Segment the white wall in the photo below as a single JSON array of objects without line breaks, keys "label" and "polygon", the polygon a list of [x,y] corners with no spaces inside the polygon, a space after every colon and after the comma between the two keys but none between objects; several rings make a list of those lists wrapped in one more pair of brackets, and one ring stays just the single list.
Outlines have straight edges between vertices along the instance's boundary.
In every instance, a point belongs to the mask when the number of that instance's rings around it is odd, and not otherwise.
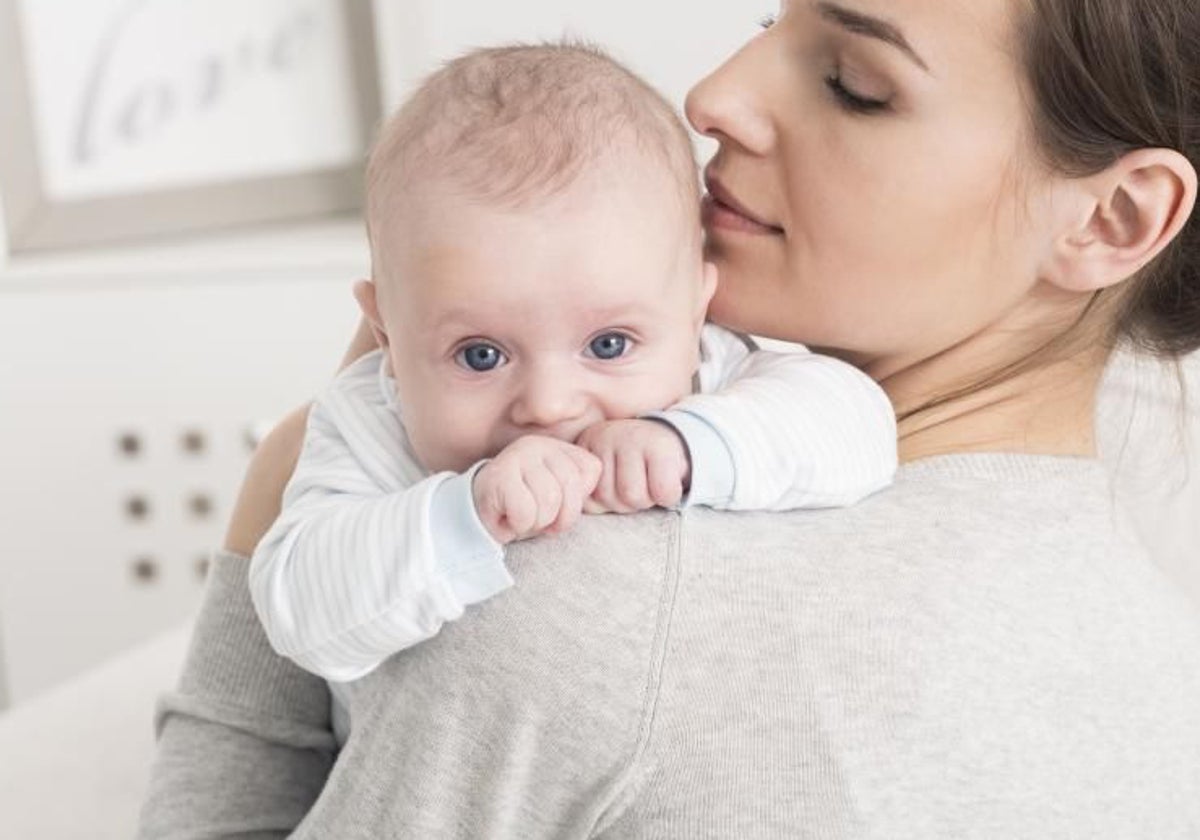
[{"label": "white wall", "polygon": [[7,262],[8,256],[7,230],[2,197],[0,197],[0,271],[2,271]]},{"label": "white wall", "polygon": [[[557,39],[565,35],[594,41],[607,48],[667,94],[674,101],[681,104],[687,89],[756,30],[761,17],[778,6],[768,0],[698,3],[693,0],[607,0],[524,0],[517,2],[446,3],[429,1],[418,4],[425,48],[431,59],[441,61],[469,48],[516,40]],[[392,78],[389,93],[393,96],[404,88],[403,79]]]}]

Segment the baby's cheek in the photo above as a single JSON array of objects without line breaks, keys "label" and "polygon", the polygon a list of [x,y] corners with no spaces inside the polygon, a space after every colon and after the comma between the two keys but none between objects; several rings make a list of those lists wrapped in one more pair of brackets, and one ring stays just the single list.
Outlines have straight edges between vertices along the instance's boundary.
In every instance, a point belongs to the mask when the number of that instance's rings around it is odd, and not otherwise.
[{"label": "baby's cheek", "polygon": [[427,417],[419,440],[414,440],[414,447],[422,450],[418,453],[424,467],[432,471],[448,470],[460,473],[487,455],[487,440],[480,435],[476,426],[478,420],[469,413],[457,413],[438,417]]},{"label": "baby's cheek", "polygon": [[648,413],[665,409],[677,402],[691,391],[691,374],[673,370],[643,382],[636,388],[630,388],[625,391],[622,409],[618,413],[620,418],[636,417]]}]

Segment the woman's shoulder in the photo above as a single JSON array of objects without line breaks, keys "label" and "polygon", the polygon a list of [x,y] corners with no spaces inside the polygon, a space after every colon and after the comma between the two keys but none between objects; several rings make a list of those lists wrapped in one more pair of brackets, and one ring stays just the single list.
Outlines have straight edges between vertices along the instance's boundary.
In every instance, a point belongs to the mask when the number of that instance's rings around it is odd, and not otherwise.
[{"label": "woman's shoulder", "polygon": [[839,554],[856,545],[898,556],[911,556],[930,549],[1008,554],[1037,535],[1037,542],[1068,541],[1080,546],[1101,545],[1125,545],[1125,521],[1113,504],[1112,485],[1105,467],[1097,460],[1080,458],[987,453],[937,456],[901,465],[893,484],[856,505],[832,510],[796,511],[777,518],[753,513],[742,521],[701,517],[696,528],[757,534],[755,541],[776,539],[784,529],[790,538],[779,543]]},{"label": "woman's shoulder", "polygon": [[787,577],[834,570],[856,567],[865,575],[881,575],[892,569],[933,577],[941,574],[956,578],[973,575],[985,582],[1020,577],[1052,579],[1069,586],[1078,577],[1094,578],[1113,569],[1153,579],[1155,570],[1115,499],[1107,469],[1093,459],[1006,454],[942,455],[903,465],[891,486],[851,507],[778,513],[688,509],[679,520],[668,514],[587,517],[576,535],[567,540],[539,541],[519,547],[514,555],[518,566],[528,566],[531,574],[556,574],[543,568],[546,553],[561,558],[591,555],[593,564],[608,558],[633,557],[651,564],[662,564],[673,552],[693,566],[713,565],[769,576]]},{"label": "woman's shoulder", "polygon": [[851,608],[865,615],[906,615],[922,625],[960,632],[971,638],[994,637],[1001,626],[1030,641],[1048,635],[1086,644],[1086,638],[1141,640],[1146,650],[1169,649],[1183,639],[1200,646],[1200,612],[1152,560],[1118,502],[1106,467],[1098,461],[1079,458],[986,454],[941,456],[902,466],[893,485],[853,507],[835,510],[733,516],[710,512],[692,515],[683,539],[692,546],[692,566],[718,578],[730,566],[739,569],[746,584],[793,592],[798,603],[810,603],[817,614]]}]

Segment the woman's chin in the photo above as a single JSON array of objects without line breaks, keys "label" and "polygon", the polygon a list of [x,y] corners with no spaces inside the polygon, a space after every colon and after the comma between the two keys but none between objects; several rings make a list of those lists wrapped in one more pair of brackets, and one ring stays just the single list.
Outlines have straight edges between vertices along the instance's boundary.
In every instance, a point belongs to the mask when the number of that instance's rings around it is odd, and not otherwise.
[{"label": "woman's chin", "polygon": [[762,296],[747,295],[744,290],[730,294],[732,290],[722,285],[718,289],[708,309],[708,321],[737,332],[788,343],[810,345],[820,340],[829,338],[813,325],[803,323],[803,319],[796,318],[796,307],[783,302],[773,306]]},{"label": "woman's chin", "polygon": [[768,325],[761,304],[761,298],[757,298],[751,290],[736,287],[722,275],[708,309],[708,320],[733,331],[752,334],[760,334]]}]

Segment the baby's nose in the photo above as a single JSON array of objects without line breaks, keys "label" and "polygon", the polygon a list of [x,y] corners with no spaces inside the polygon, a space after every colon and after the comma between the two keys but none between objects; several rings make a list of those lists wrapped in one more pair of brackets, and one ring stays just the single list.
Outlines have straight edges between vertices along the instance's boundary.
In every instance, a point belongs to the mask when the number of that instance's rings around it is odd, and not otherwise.
[{"label": "baby's nose", "polygon": [[530,431],[568,439],[564,436],[572,432],[587,409],[587,399],[582,389],[561,373],[548,371],[528,377],[512,406],[512,419],[515,424]]}]

